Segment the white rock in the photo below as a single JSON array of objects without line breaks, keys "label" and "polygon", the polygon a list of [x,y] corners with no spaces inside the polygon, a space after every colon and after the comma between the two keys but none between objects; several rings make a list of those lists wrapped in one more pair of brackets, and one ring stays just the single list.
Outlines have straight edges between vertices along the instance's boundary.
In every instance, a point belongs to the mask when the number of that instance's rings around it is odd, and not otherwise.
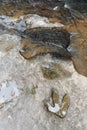
[{"label": "white rock", "polygon": [[50,104],[48,107],[48,110],[51,112],[56,113],[60,110],[60,106],[57,104],[56,103],[54,107],[53,108]]},{"label": "white rock", "polygon": [[6,81],[2,82],[0,86],[1,86],[0,89],[0,104],[9,102],[10,101],[14,99],[14,98],[19,96],[19,91],[17,87],[17,83],[13,80],[11,81]]}]

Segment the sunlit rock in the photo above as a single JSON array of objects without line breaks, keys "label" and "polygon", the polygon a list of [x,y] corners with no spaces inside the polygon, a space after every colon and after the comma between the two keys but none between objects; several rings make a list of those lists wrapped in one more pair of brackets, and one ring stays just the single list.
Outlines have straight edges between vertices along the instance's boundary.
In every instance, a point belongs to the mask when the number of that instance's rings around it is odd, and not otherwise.
[{"label": "sunlit rock", "polygon": [[17,87],[18,87],[16,82],[12,80],[13,81],[5,81],[0,84],[0,106],[4,105],[6,103],[10,102],[19,96],[20,93]]},{"label": "sunlit rock", "polygon": [[6,55],[6,53],[10,51],[12,49],[17,45],[20,45],[20,40],[22,39],[18,36],[14,34],[12,35],[8,33],[4,33],[0,35],[0,53],[4,55]]},{"label": "sunlit rock", "polygon": [[30,28],[41,27],[63,27],[64,25],[60,23],[55,22],[57,23],[53,23],[49,22],[48,18],[44,17],[42,17],[38,15],[33,14],[33,15],[30,16],[30,18],[26,19],[26,23]]}]

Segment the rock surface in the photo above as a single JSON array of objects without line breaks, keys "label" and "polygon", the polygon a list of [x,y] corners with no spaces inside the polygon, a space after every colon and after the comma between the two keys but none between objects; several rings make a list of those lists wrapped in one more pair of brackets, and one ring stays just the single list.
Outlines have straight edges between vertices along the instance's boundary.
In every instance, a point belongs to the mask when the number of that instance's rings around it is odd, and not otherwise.
[{"label": "rock surface", "polygon": [[[19,53],[20,48],[21,44],[21,38],[19,34],[19,30],[25,31],[24,30],[31,27],[30,24],[32,21],[32,27],[36,25],[35,22],[35,18],[38,22],[40,19],[40,26],[58,26],[62,24],[57,23],[61,20],[57,17],[51,16],[53,12],[44,10],[44,11],[38,11],[40,14],[45,11],[45,16],[46,15],[50,17],[51,23],[49,22],[48,18],[39,16],[35,14],[34,15],[28,14],[30,15],[24,15],[23,7],[25,7],[23,4],[21,10],[23,11],[18,11],[18,5],[17,6],[17,10],[14,12],[15,7],[13,5],[9,7],[9,5],[4,6],[0,5],[0,13],[12,15],[13,17],[5,16],[0,16],[0,73],[0,130],[39,130],[37,129],[44,130],[87,130],[87,77],[80,75],[75,69],[73,65],[72,61],[65,60],[61,59],[54,59],[48,54],[44,56],[39,56],[36,58],[28,61],[23,58]],[[87,19],[82,20],[75,19],[70,21],[72,23],[64,24],[64,28],[68,30],[72,35],[71,39],[78,34],[80,34],[78,38],[75,39],[71,44],[69,49],[75,59],[73,64],[76,65],[78,70],[84,75],[82,69],[86,70],[87,66],[84,64],[87,60],[86,46],[87,32]],[[47,111],[44,105],[44,100],[50,98],[51,88],[55,88],[58,90],[60,97],[60,101],[66,92],[70,98],[70,105],[66,117],[63,119],[61,119],[55,115]],[[42,71],[41,66],[46,65],[50,66],[54,63],[61,67],[61,76],[51,80],[46,79],[43,75]],[[28,13],[31,12],[35,8],[30,9],[26,6]],[[69,76],[65,76],[64,70],[70,74]],[[58,73],[59,71],[58,69],[54,70]],[[12,14],[13,13],[15,14],[15,18]],[[66,16],[63,12],[63,16],[67,17]],[[56,13],[58,14],[54,16],[58,16],[60,14]],[[27,22],[27,25],[23,23]],[[39,21],[37,25],[39,27]],[[77,60],[79,57],[80,61]],[[37,13],[35,10],[33,12]],[[23,15],[21,18],[20,15]],[[52,12],[50,13],[47,12]]]},{"label": "rock surface", "polygon": [[43,27],[45,28],[37,28],[29,29],[25,30],[23,34],[21,35],[23,36],[27,38],[28,39],[22,39],[22,44],[23,48],[20,51],[20,53],[24,58],[29,59],[36,57],[38,55],[50,53],[52,54],[52,53],[56,55],[57,57],[61,57],[64,58],[69,59],[71,56],[67,50],[66,48],[69,46],[70,42],[70,34],[65,30],[57,28],[47,28]]},{"label": "rock surface", "polygon": [[[14,38],[12,39],[6,39],[6,35],[4,34],[3,33],[3,37],[0,38],[0,46],[2,40],[4,45],[3,47],[0,51],[0,88],[2,88],[2,83],[13,82],[13,79],[16,84],[17,84],[16,87],[19,93],[18,97],[13,96],[13,98],[7,102],[4,100],[3,104],[0,104],[0,130],[13,130],[11,129],[18,130],[22,130],[27,129],[36,130],[40,129],[42,130],[46,129],[51,130],[58,130],[56,129],[63,130],[71,130],[73,129],[78,130],[87,129],[87,122],[86,124],[87,118],[87,100],[86,102],[87,96],[87,78],[81,75],[76,72],[71,61],[66,61],[58,59],[52,59],[49,55],[38,57],[29,61],[23,59],[19,53],[19,52],[21,41],[20,37],[11,35],[12,34],[7,34],[8,38]],[[58,117],[57,116],[50,113],[45,109],[43,100],[50,98],[51,88],[56,88],[59,92],[61,100],[63,96],[67,92],[70,97],[70,106],[67,113],[66,117],[62,120]],[[42,74],[41,67],[44,63],[51,64],[55,62],[64,68],[72,74],[69,77],[59,78],[52,80],[48,80],[44,78]],[[4,46],[5,48],[5,43],[9,42],[8,43],[8,46],[11,41],[12,40],[13,45],[14,45],[12,49],[8,51],[3,51]],[[32,94],[33,86],[33,85],[35,86],[37,85],[35,94]],[[7,95],[4,95],[7,97],[10,93],[7,92]],[[13,87],[12,90],[13,92]]]},{"label": "rock surface", "polygon": [[28,38],[29,38],[34,42],[38,42],[38,44],[41,44],[42,42],[42,45],[45,45],[46,43],[50,45],[59,46],[65,48],[67,48],[69,46],[70,42],[70,33],[69,33],[65,30],[57,28],[58,27],[52,28],[47,28],[49,27],[45,28],[46,27],[42,28],[38,28],[28,29],[24,31],[24,35]]}]

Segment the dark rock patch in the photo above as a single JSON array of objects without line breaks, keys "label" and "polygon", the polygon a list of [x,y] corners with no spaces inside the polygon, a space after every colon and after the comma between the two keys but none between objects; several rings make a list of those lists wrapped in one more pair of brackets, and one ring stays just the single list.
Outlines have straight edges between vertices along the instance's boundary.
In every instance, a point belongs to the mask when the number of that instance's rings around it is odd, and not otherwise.
[{"label": "dark rock patch", "polygon": [[67,59],[70,59],[71,55],[70,54],[67,50],[68,45],[69,47],[70,41],[70,34],[65,30],[57,28],[36,28],[32,29],[29,29],[25,31],[24,32],[22,36],[27,38],[23,38],[22,41],[22,50],[20,50],[20,53],[24,58],[29,59],[34,57],[38,55],[50,53],[56,56],[57,57],[63,57]]}]

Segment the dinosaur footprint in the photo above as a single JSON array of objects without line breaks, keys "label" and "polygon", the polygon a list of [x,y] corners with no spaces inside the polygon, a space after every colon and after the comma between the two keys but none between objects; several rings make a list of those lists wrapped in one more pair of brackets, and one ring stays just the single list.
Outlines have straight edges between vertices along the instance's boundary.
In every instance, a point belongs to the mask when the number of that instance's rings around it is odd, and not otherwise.
[{"label": "dinosaur footprint", "polygon": [[66,94],[63,96],[62,101],[60,104],[59,97],[58,93],[56,89],[52,89],[52,96],[53,106],[49,103],[47,101],[46,105],[48,109],[48,111],[49,111],[55,114],[61,118],[64,118],[66,116],[68,108],[69,108],[69,104],[70,100],[69,102],[69,96]]}]

